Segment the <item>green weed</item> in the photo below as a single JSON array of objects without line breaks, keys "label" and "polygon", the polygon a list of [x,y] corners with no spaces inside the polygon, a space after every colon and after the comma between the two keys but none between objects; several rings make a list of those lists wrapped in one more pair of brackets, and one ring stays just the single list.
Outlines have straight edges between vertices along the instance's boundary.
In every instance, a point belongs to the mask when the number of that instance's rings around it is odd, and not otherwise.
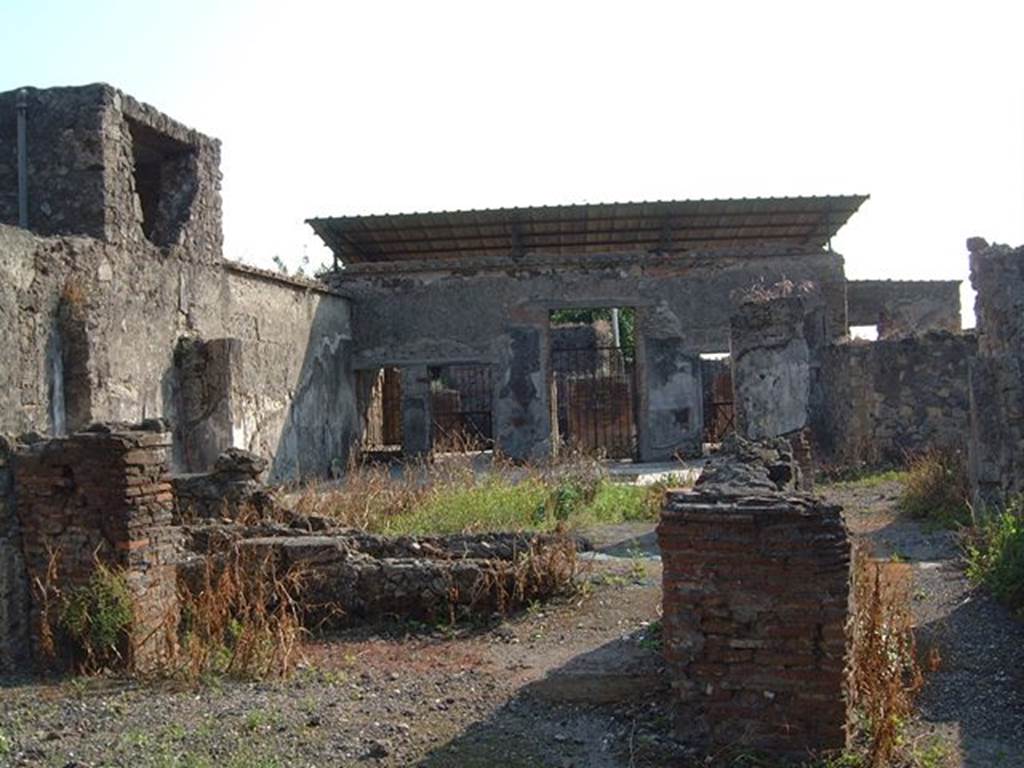
[{"label": "green weed", "polygon": [[1002,512],[983,516],[976,527],[968,533],[965,542],[968,575],[974,583],[984,585],[999,600],[1019,614],[1024,614],[1024,516],[1024,500],[1018,499]]},{"label": "green weed", "polygon": [[81,666],[89,672],[108,668],[123,661],[134,616],[131,595],[124,574],[98,563],[96,569],[87,583],[71,590],[63,598],[59,620],[59,625],[75,645],[76,651],[81,655]]}]

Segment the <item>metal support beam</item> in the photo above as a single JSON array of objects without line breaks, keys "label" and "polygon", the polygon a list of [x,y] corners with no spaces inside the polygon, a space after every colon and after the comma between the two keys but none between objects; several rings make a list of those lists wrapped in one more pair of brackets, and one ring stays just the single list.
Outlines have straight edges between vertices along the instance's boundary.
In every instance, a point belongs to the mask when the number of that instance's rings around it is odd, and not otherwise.
[{"label": "metal support beam", "polygon": [[18,226],[27,229],[29,224],[28,205],[28,174],[27,151],[27,91],[23,89],[18,92],[16,100],[17,122],[17,166],[18,188]]}]

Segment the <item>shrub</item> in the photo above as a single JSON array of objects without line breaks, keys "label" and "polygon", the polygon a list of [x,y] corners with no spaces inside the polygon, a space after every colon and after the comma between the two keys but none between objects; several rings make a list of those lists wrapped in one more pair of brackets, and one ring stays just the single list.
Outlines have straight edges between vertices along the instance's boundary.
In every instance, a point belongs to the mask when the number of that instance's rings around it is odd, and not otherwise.
[{"label": "shrub", "polygon": [[858,547],[854,553],[853,574],[854,609],[851,626],[853,635],[850,684],[850,698],[857,720],[855,748],[865,764],[874,768],[891,765],[901,744],[902,731],[912,711],[914,696],[924,680],[917,662],[911,607],[911,571],[906,564],[875,561],[865,547]]},{"label": "shrub", "polygon": [[1024,500],[1017,500],[1004,511],[983,517],[975,528],[966,535],[965,544],[968,576],[977,584],[981,584],[988,588],[996,598],[1019,614],[1024,614],[1024,518],[1022,514]]},{"label": "shrub", "polygon": [[948,450],[933,449],[910,459],[898,508],[915,518],[929,520],[947,527],[970,522],[970,510],[968,503],[970,491],[965,461],[961,453]]},{"label": "shrub", "polygon": [[98,671],[124,662],[134,616],[131,596],[123,573],[114,570],[102,564],[98,565],[87,583],[71,590],[63,596],[58,625],[74,645],[80,668],[86,671]]}]

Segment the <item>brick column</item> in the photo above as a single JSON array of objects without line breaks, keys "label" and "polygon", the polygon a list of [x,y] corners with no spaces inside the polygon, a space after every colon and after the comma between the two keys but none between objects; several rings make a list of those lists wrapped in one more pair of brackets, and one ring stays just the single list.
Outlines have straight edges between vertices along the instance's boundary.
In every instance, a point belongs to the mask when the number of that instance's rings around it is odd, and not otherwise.
[{"label": "brick column", "polygon": [[[131,632],[128,664],[143,671],[171,652],[178,619],[173,529],[171,522],[173,499],[168,470],[169,433],[131,429],[115,431],[102,427],[96,430],[33,444],[16,452],[14,464],[16,507],[20,522],[26,570],[32,585],[49,583],[64,593],[89,581],[98,562],[124,572],[134,601],[134,625]],[[56,660],[46,658],[40,641],[44,634],[45,606],[38,588],[33,589],[30,628],[34,656],[40,663],[68,663],[70,649],[58,647]],[[49,566],[55,557],[55,580]]]},{"label": "brick column", "polygon": [[664,636],[675,701],[677,737],[700,750],[758,749],[782,758],[806,758],[809,752],[843,748],[845,741],[844,671],[847,651],[846,625],[849,590],[849,544],[839,508],[807,496],[775,495],[737,496],[670,490],[657,532],[663,559]]}]

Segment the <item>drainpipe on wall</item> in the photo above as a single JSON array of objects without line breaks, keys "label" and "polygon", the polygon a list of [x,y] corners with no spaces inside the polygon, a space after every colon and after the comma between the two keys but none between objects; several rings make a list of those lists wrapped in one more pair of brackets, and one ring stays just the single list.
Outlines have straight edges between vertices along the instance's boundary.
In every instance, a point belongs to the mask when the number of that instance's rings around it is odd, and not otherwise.
[{"label": "drainpipe on wall", "polygon": [[28,228],[28,174],[26,124],[27,102],[27,91],[23,89],[18,92],[16,100],[17,122],[17,162],[18,184],[18,225],[22,228]]},{"label": "drainpipe on wall", "polygon": [[612,318],[612,325],[614,344],[614,348],[620,348],[620,336],[619,313],[619,308],[612,308],[611,312]]}]

